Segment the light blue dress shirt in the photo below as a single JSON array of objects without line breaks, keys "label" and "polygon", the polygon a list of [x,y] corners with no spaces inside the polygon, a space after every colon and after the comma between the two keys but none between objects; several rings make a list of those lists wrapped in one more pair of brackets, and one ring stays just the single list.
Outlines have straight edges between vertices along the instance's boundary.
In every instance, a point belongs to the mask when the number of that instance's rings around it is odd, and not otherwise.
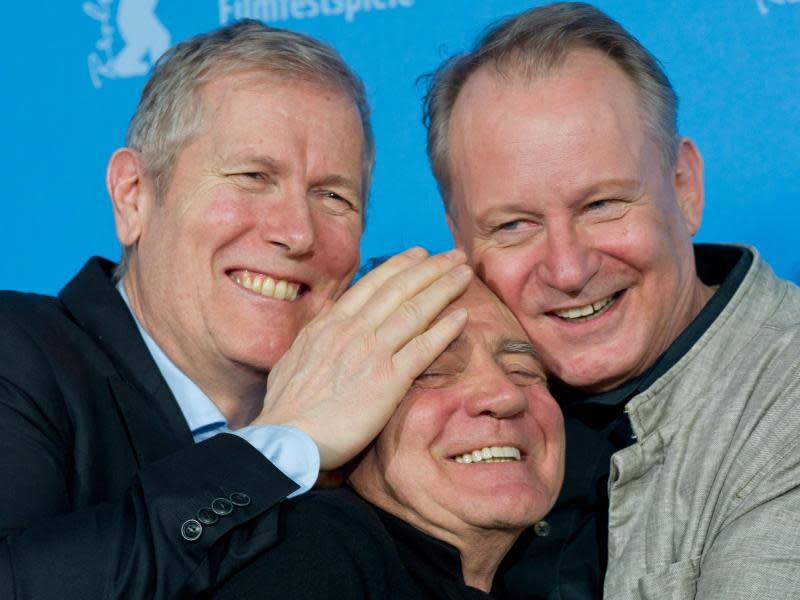
[{"label": "light blue dress shirt", "polygon": [[260,452],[276,467],[301,487],[288,497],[294,497],[307,491],[314,485],[319,473],[319,452],[317,446],[308,435],[296,428],[277,425],[252,425],[231,431],[223,414],[201,389],[173,363],[141,325],[130,307],[130,303],[123,285],[120,281],[116,287],[131,312],[141,335],[159,370],[176,400],[196,443],[200,442],[220,433],[231,433],[244,439]]}]

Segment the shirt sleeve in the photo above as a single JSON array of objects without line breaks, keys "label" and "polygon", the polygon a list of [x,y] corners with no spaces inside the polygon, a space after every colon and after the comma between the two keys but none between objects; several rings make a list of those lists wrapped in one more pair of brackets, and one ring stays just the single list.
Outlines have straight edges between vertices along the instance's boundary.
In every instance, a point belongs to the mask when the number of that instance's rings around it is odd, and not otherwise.
[{"label": "shirt sleeve", "polygon": [[311,438],[307,434],[296,428],[277,425],[251,425],[231,432],[247,441],[266,457],[274,466],[301,487],[291,494],[290,498],[304,493],[311,489],[319,476],[320,461],[319,450]]}]

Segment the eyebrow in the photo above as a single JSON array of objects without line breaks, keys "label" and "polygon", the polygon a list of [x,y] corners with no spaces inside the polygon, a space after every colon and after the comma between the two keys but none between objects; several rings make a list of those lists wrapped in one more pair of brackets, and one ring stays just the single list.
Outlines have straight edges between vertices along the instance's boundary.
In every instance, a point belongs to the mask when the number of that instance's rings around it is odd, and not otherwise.
[{"label": "eyebrow", "polygon": [[[234,164],[245,165],[254,165],[259,167],[270,173],[281,174],[284,169],[284,165],[279,161],[269,156],[257,155],[252,155],[248,153],[239,153],[231,156],[228,160]],[[325,176],[315,183],[315,186],[336,186],[346,188],[356,195],[361,199],[361,184],[349,178],[341,175],[332,174],[332,175]]]},{"label": "eyebrow", "polygon": [[600,192],[624,190],[636,190],[642,187],[642,183],[639,179],[633,178],[610,178],[612,179],[603,180],[589,185],[581,191],[584,196],[592,195]]},{"label": "eyebrow", "polygon": [[258,155],[243,152],[237,153],[223,159],[231,165],[236,165],[242,168],[249,168],[252,166],[256,166],[270,173],[279,173],[282,169],[281,163],[275,159],[268,156]]},{"label": "eyebrow", "polygon": [[530,356],[534,359],[539,360],[539,356],[538,354],[529,342],[523,340],[506,338],[502,340],[499,346],[499,353],[514,354],[525,354]]},{"label": "eyebrow", "polygon": [[[643,186],[642,182],[635,178],[629,178],[619,177],[590,183],[580,188],[575,195],[578,201],[597,194],[614,194],[621,193],[635,195],[639,194]],[[490,220],[498,215],[531,215],[535,217],[541,217],[540,212],[531,210],[530,201],[526,198],[513,200],[499,206],[489,206],[482,212],[476,212],[476,221],[483,222]]]}]

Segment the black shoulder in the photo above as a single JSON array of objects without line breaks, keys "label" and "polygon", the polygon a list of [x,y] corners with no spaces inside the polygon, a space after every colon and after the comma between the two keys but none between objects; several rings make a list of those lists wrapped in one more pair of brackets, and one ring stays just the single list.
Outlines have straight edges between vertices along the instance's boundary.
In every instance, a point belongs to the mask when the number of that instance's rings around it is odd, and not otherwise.
[{"label": "black shoulder", "polygon": [[402,599],[415,597],[411,579],[406,572],[389,535],[372,507],[348,489],[312,491],[282,505],[280,542],[233,577],[217,593],[216,598],[244,600],[251,598],[278,597],[361,599]]},{"label": "black shoulder", "polygon": [[42,319],[48,320],[64,314],[62,304],[56,297],[32,293],[9,291],[0,291],[0,320],[16,321],[22,323],[34,323]]},{"label": "black shoulder", "polygon": [[12,381],[36,379],[43,370],[48,370],[48,348],[53,346],[57,350],[68,329],[72,327],[58,299],[53,297],[30,293],[10,292],[0,292],[0,375]]},{"label": "black shoulder", "polygon": [[283,526],[287,533],[298,539],[316,540],[317,551],[325,546],[326,551],[345,551],[353,555],[372,555],[377,552],[386,557],[395,551],[391,538],[374,509],[369,504],[348,488],[338,488],[312,491],[286,502],[283,517]]}]

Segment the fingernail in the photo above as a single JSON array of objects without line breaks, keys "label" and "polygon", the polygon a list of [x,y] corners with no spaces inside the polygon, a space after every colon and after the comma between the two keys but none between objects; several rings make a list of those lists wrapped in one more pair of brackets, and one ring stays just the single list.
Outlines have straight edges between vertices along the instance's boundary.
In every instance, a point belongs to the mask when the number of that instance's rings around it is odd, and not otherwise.
[{"label": "fingernail", "polygon": [[473,273],[472,269],[467,265],[461,265],[452,270],[453,275],[459,282],[468,281],[472,279]]},{"label": "fingernail", "polygon": [[428,254],[426,250],[421,247],[417,246],[406,250],[404,253],[407,256],[411,258],[424,258]]},{"label": "fingernail", "polygon": [[457,248],[448,251],[442,254],[453,261],[457,262],[465,260],[466,256],[463,250]]},{"label": "fingernail", "polygon": [[468,317],[468,313],[467,309],[463,308],[459,308],[450,313],[449,317],[454,323],[458,324],[466,321]]}]

